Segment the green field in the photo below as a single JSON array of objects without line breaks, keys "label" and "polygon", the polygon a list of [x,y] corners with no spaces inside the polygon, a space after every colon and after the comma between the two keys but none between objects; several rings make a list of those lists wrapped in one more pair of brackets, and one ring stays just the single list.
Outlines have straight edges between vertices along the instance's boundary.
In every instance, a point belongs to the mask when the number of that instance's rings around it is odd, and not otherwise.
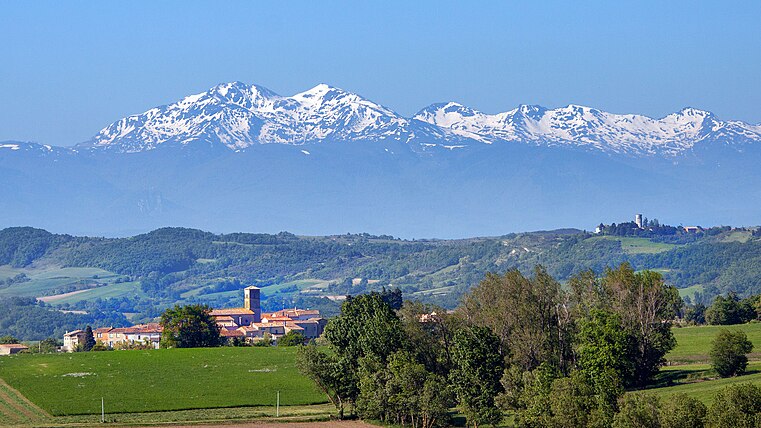
[{"label": "green field", "polygon": [[741,383],[750,383],[761,386],[761,360],[749,363],[747,374],[740,376],[720,379],[708,364],[694,364],[664,367],[659,375],[659,379],[664,382],[669,382],[674,386],[666,386],[647,390],[662,399],[677,393],[683,393],[698,399],[709,405],[718,391],[730,385]]},{"label": "green field", "polygon": [[624,252],[628,254],[653,254],[668,251],[676,247],[676,245],[663,243],[653,242],[646,238],[625,237],[611,236],[595,236],[597,237],[588,238],[587,241],[604,240],[609,240],[621,242],[621,247]]},{"label": "green field", "polygon": [[49,303],[54,304],[75,303],[86,300],[91,300],[99,298],[104,299],[126,297],[145,296],[140,286],[140,282],[134,282],[127,282],[117,283],[101,286],[83,291],[79,293],[55,299]]},{"label": "green field", "polygon": [[749,323],[747,324],[727,326],[696,326],[679,328],[675,327],[671,329],[677,341],[677,346],[666,357],[671,363],[680,363],[709,362],[709,354],[712,342],[719,331],[723,329],[738,330],[745,332],[754,345],[754,353],[751,357],[761,356],[761,323]]},{"label": "green field", "polygon": [[282,406],[297,406],[326,403],[326,397],[318,391],[312,382],[300,375],[295,366],[295,348],[229,348],[122,351],[45,355],[21,355],[0,358],[0,378],[50,414],[59,415],[98,414],[102,396],[105,400],[107,413],[130,413],[209,408],[260,406],[274,406],[278,390]]},{"label": "green field", "polygon": [[0,268],[0,280],[8,279],[22,273],[26,275],[30,280],[26,282],[18,283],[6,288],[0,288],[0,297],[8,296],[39,297],[53,294],[54,290],[68,286],[83,287],[87,284],[101,283],[106,284],[112,284],[122,276],[97,268],[63,268],[55,266],[28,268],[14,268],[3,264]]},{"label": "green field", "polygon": [[681,298],[688,297],[693,298],[695,294],[695,293],[699,292],[701,293],[703,292],[705,287],[702,285],[694,285],[689,287],[678,289],[679,294]]}]

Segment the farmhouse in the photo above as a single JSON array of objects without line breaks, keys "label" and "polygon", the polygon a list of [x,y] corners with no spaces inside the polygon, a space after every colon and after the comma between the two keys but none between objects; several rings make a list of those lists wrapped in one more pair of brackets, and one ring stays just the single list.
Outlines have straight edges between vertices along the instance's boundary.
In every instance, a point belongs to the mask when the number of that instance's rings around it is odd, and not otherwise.
[{"label": "farmhouse", "polygon": [[0,356],[5,355],[11,355],[16,354],[22,351],[28,350],[27,346],[19,344],[0,344]]},{"label": "farmhouse", "polygon": [[63,345],[62,350],[65,352],[74,352],[80,343],[84,343],[85,339],[85,332],[82,330],[73,330],[75,331],[65,333],[63,337]]},{"label": "farmhouse", "polygon": [[252,286],[244,289],[244,308],[215,309],[211,313],[220,329],[222,336],[230,339],[237,338],[243,338],[248,341],[261,340],[266,334],[275,340],[291,331],[301,332],[308,339],[314,339],[321,335],[327,322],[317,310],[287,309],[271,313],[261,313],[260,304],[260,288]]}]

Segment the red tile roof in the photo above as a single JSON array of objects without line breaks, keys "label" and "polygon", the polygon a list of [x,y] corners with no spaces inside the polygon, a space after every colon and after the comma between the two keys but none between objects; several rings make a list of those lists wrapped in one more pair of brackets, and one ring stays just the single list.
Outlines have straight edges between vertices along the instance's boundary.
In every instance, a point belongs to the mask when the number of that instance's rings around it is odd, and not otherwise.
[{"label": "red tile roof", "polygon": [[228,308],[226,309],[216,309],[212,310],[210,314],[216,317],[220,316],[239,315],[252,315],[255,313],[249,309],[243,308]]},{"label": "red tile roof", "polygon": [[20,344],[0,344],[0,348],[11,349],[22,349],[20,350],[28,349],[28,347],[24,345]]}]

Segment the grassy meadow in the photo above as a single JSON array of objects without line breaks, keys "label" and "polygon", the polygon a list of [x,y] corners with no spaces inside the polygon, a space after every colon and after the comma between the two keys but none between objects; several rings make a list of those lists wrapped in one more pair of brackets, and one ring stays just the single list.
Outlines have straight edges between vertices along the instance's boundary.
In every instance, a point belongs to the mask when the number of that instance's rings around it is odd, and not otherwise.
[{"label": "grassy meadow", "polygon": [[[668,365],[662,368],[655,380],[655,384],[647,390],[663,400],[676,393],[683,393],[698,399],[710,406],[716,393],[727,386],[739,383],[751,383],[761,386],[761,323],[748,323],[748,324],[725,326],[710,326],[674,327],[672,330],[677,341],[677,346],[667,355]],[[754,345],[754,352],[749,355],[750,362],[745,375],[721,379],[711,367],[709,354],[714,338],[722,329],[737,330],[745,332]]]},{"label": "grassy meadow", "polygon": [[746,333],[749,339],[754,345],[754,350],[750,357],[752,359],[761,359],[761,323],[748,323],[748,324],[725,326],[708,326],[674,327],[672,330],[677,341],[677,346],[666,357],[669,362],[673,364],[700,363],[708,363],[711,344],[718,332],[724,329],[742,331]]},{"label": "grassy meadow", "polygon": [[228,407],[274,406],[278,390],[281,406],[300,406],[326,403],[327,399],[312,383],[298,372],[295,366],[295,348],[227,348],[99,352],[49,355],[20,355],[0,358],[0,378],[34,403],[52,415],[100,414],[101,396],[105,399],[106,412],[111,413],[133,413]]},{"label": "grassy meadow", "polygon": [[722,389],[730,385],[741,383],[751,383],[761,386],[761,361],[754,361],[749,364],[746,375],[721,379],[711,368],[709,364],[693,364],[664,367],[658,377],[661,386],[648,390],[663,400],[676,393],[683,393],[698,399],[709,405],[713,402],[715,395]]},{"label": "grassy meadow", "polygon": [[596,236],[588,239],[588,241],[603,240],[609,240],[621,242],[621,249],[628,254],[654,254],[671,250],[677,246],[673,244],[654,242],[647,238],[627,237],[612,236],[607,235],[603,236]]}]

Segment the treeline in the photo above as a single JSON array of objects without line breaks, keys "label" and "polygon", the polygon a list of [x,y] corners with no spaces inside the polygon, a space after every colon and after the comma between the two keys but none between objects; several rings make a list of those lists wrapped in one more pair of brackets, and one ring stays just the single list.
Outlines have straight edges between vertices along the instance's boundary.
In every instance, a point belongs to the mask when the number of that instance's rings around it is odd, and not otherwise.
[{"label": "treeline", "polygon": [[[97,306],[105,310],[123,310],[149,317],[181,300],[187,303],[205,303],[221,307],[238,304],[239,296],[220,292],[235,290],[238,284],[265,287],[297,279],[312,278],[331,281],[324,294],[339,295],[365,293],[392,285],[403,289],[407,295],[448,308],[456,307],[465,293],[482,279],[486,272],[504,273],[514,268],[528,275],[536,264],[542,264],[557,280],[568,281],[575,273],[590,269],[600,274],[608,267],[628,262],[636,269],[663,269],[665,281],[678,287],[702,284],[706,289],[698,296],[705,305],[716,295],[732,291],[741,296],[761,293],[761,240],[753,238],[746,242],[722,242],[724,229],[716,236],[688,234],[695,241],[658,254],[627,254],[618,241],[589,239],[593,235],[579,231],[543,232],[507,235],[502,237],[441,241],[407,241],[364,234],[321,237],[300,237],[285,232],[277,234],[215,234],[192,229],[166,228],[128,238],[113,239],[76,237],[51,234],[43,230],[28,228],[0,229],[0,263],[24,268],[37,261],[69,267],[98,267],[123,276],[124,280],[139,281],[144,296],[99,301]],[[311,299],[311,307],[317,305],[336,310],[330,302],[300,295],[293,289],[265,296],[264,308],[274,309],[295,304],[294,300]],[[83,301],[65,307],[78,310],[93,310],[92,302]],[[26,278],[6,278],[1,287],[12,288]]]},{"label": "treeline", "polygon": [[726,295],[720,295],[716,297],[711,305],[707,307],[700,301],[692,303],[690,297],[685,297],[685,304],[682,317],[687,323],[698,325],[704,324],[719,325],[730,325],[741,324],[753,321],[761,321],[761,294],[751,296],[741,300],[735,293],[729,293]]},{"label": "treeline", "polygon": [[624,390],[647,385],[665,361],[663,356],[676,345],[670,326],[682,303],[675,288],[665,285],[659,273],[648,271],[637,273],[626,263],[599,276],[588,271],[573,277],[566,289],[540,266],[528,277],[513,269],[503,275],[490,274],[468,294],[453,314],[421,303],[408,302],[397,312],[375,293],[349,298],[342,306],[341,315],[329,321],[324,334],[328,350],[315,346],[304,347],[299,354],[298,365],[330,398],[343,418],[347,411],[361,417],[417,427],[446,426],[450,408],[457,405],[472,426],[499,423],[505,411],[513,413],[518,426],[611,426],[619,412]]}]

